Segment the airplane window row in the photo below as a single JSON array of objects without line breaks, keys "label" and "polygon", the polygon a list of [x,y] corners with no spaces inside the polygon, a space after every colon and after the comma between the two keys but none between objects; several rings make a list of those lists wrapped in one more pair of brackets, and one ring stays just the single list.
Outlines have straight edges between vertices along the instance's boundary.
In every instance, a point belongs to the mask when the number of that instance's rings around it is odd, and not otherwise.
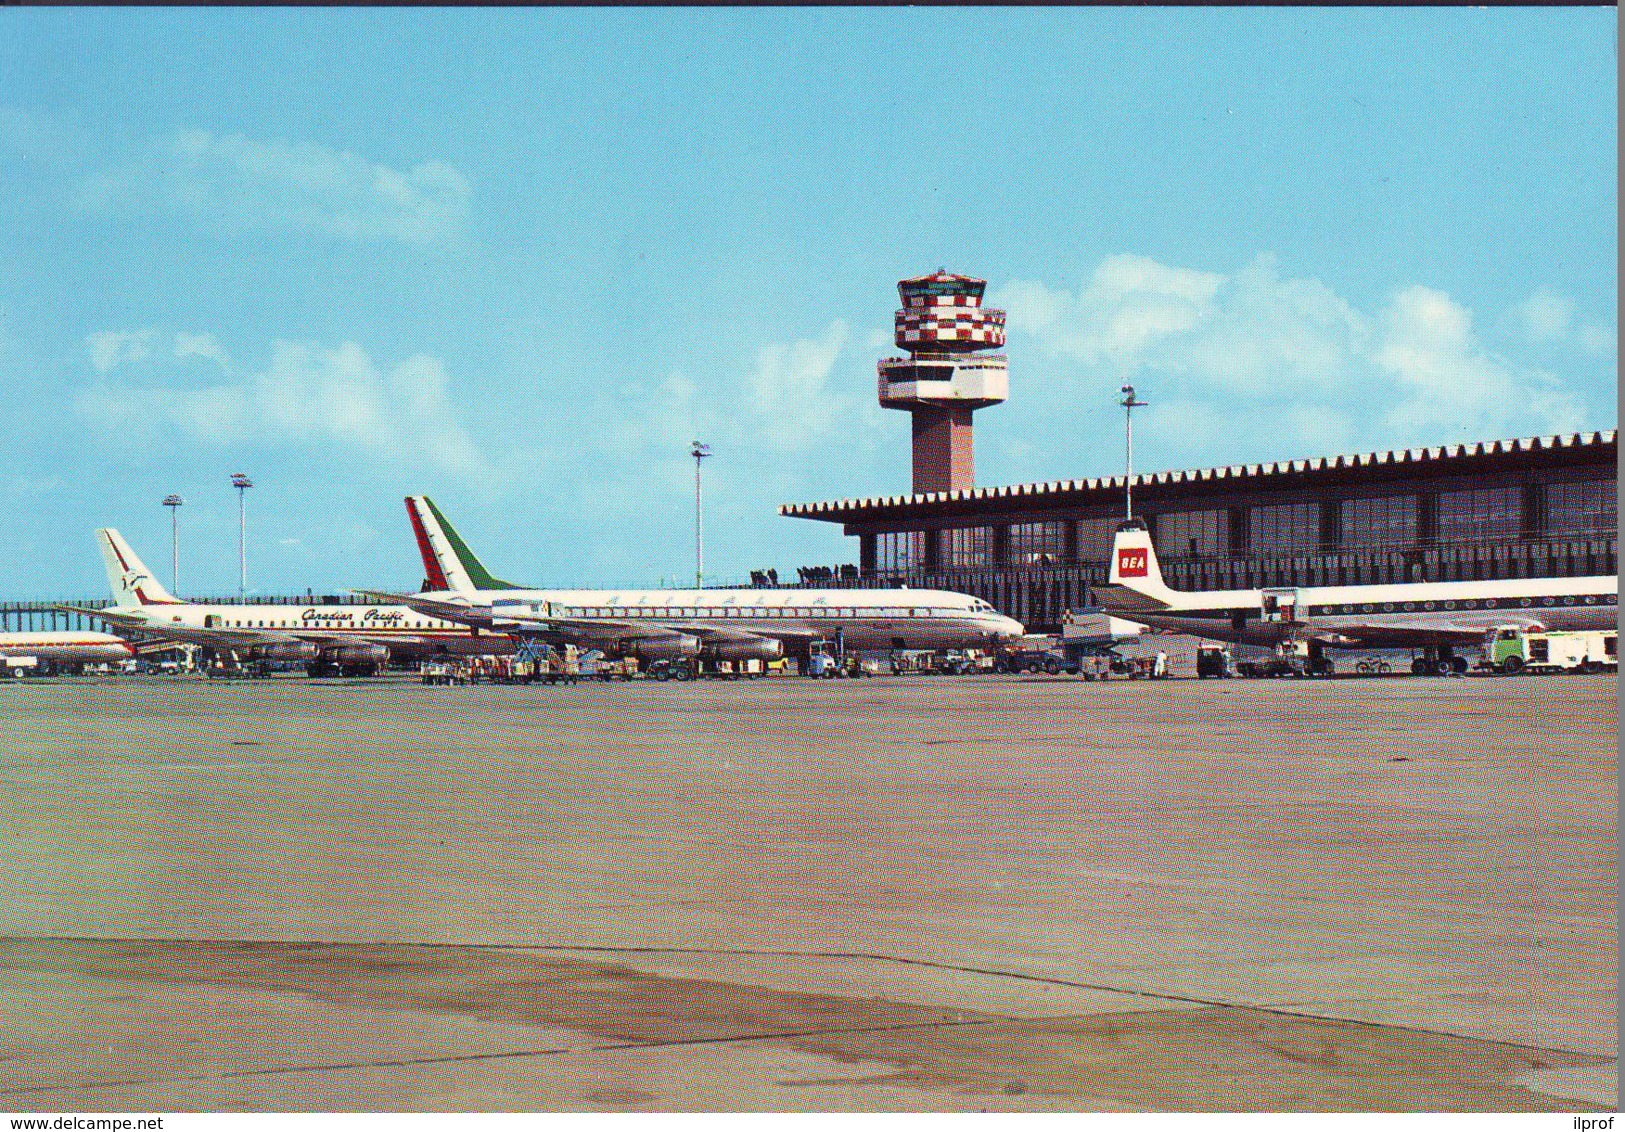
[{"label": "airplane window row", "polygon": [[865,617],[903,618],[953,614],[962,611],[900,607],[866,608],[752,606],[718,607],[560,607],[553,610],[554,617],[581,618],[683,620],[713,618],[830,618],[847,619]]},{"label": "airplane window row", "polygon": [[1405,612],[1420,611],[1425,612],[1506,608],[1561,607],[1607,605],[1617,605],[1617,594],[1607,594],[1600,597],[1596,595],[1576,595],[1548,596],[1540,598],[1498,599],[1494,598],[1394,603],[1396,602],[1311,606],[1310,614],[1330,615],[1401,611]]},{"label": "airplane window row", "polygon": [[347,620],[343,626],[335,626],[328,623],[332,618],[319,617],[311,620],[297,619],[287,620],[265,619],[230,620],[221,622],[220,627],[274,629],[278,628],[295,629],[323,629],[346,628],[378,633],[401,629],[422,630],[445,629],[461,629],[466,627],[456,623],[435,621],[409,622],[398,621],[371,623],[366,622],[354,623]]}]

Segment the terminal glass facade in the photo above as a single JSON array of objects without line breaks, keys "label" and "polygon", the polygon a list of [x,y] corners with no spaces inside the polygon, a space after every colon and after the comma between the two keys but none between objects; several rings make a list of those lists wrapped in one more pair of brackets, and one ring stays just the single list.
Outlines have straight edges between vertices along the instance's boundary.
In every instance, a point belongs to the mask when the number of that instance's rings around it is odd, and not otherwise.
[{"label": "terminal glass facade", "polygon": [[1025,565],[1038,562],[1061,563],[1065,548],[1065,524],[1060,520],[1014,524],[1009,529],[1008,560],[1011,565]]},{"label": "terminal glass facade", "polygon": [[1617,485],[1613,479],[1549,484],[1547,488],[1545,526],[1548,531],[1574,532],[1584,534],[1614,534],[1617,530]]},{"label": "terminal glass facade", "polygon": [[1437,539],[1442,543],[1517,540],[1523,528],[1522,490],[1517,487],[1501,487],[1439,493],[1438,499]]},{"label": "terminal glass facade", "polygon": [[898,572],[919,570],[925,568],[924,543],[924,531],[906,531],[879,534],[876,538],[876,566],[878,570]]},{"label": "terminal glass facade", "polygon": [[1320,539],[1319,521],[1320,507],[1314,503],[1295,503],[1270,506],[1253,507],[1250,518],[1250,546],[1254,554],[1286,553],[1312,551],[1318,547]]},{"label": "terminal glass facade", "polygon": [[1343,500],[1340,506],[1340,545],[1348,549],[1377,548],[1408,548],[1416,545],[1418,538],[1418,503],[1415,495]]},{"label": "terminal glass facade", "polygon": [[1154,518],[1154,542],[1160,558],[1212,557],[1228,551],[1229,519],[1227,512],[1218,510],[1159,513]]},{"label": "terminal glass facade", "polygon": [[993,561],[993,545],[992,528],[985,526],[945,529],[940,532],[940,552],[943,566],[949,568],[977,567],[991,565]]},{"label": "terminal glass facade", "polygon": [[1081,519],[1077,521],[1077,549],[1078,561],[1084,563],[1103,563],[1108,560],[1116,530],[1123,520],[1118,517]]}]

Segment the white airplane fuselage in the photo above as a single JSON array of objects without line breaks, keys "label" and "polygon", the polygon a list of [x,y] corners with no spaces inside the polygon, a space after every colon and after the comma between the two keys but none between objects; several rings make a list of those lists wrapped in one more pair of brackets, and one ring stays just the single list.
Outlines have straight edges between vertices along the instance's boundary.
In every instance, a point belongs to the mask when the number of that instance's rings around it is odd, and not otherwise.
[{"label": "white airplane fuselage", "polygon": [[503,636],[475,632],[463,623],[430,617],[404,606],[372,605],[236,605],[181,603],[153,604],[120,611],[142,619],[158,635],[166,629],[239,629],[291,634],[318,634],[333,641],[332,648],[345,648],[345,638],[353,637],[357,645],[376,643],[407,659],[440,655],[466,656],[510,652],[513,644]]},{"label": "white airplane fuselage", "polygon": [[1097,599],[1112,615],[1154,627],[1212,639],[1267,646],[1305,639],[1329,647],[1415,647],[1446,651],[1481,640],[1490,629],[1503,626],[1553,630],[1606,629],[1617,623],[1618,576],[1551,577],[1342,586],[1265,588],[1221,591],[1177,591],[1165,585],[1151,536],[1143,527],[1126,524],[1115,536],[1109,582],[1097,590]]},{"label": "white airplane fuselage", "polygon": [[0,633],[0,658],[33,658],[39,661],[56,665],[74,665],[92,663],[118,663],[128,660],[137,654],[131,642],[110,634],[91,631],[16,631]]},{"label": "white airplane fuselage", "polygon": [[[1524,625],[1552,630],[1601,630],[1617,624],[1617,577],[1590,577],[1406,584],[1215,591],[1183,594],[1165,610],[1119,614],[1150,626],[1220,640],[1271,646],[1309,631],[1316,635],[1347,636],[1377,648],[1384,638],[1396,647],[1417,642],[1427,631],[1419,625],[1431,618],[1442,624],[1486,631],[1503,625]],[[1263,620],[1261,612],[1266,594],[1293,594],[1293,616],[1273,621]],[[1382,621],[1395,622],[1389,637],[1382,638]]]},{"label": "white airplane fuselage", "polygon": [[[681,636],[685,629],[734,635],[751,634],[792,645],[811,640],[835,642],[852,651],[933,650],[956,648],[989,648],[1022,635],[1023,626],[969,595],[935,590],[793,589],[711,589],[707,590],[503,590],[437,597],[489,606],[496,628],[513,619],[553,619],[582,625],[581,634],[614,644],[618,638],[635,639],[665,630]],[[603,622],[605,628],[595,633],[590,622]]]}]

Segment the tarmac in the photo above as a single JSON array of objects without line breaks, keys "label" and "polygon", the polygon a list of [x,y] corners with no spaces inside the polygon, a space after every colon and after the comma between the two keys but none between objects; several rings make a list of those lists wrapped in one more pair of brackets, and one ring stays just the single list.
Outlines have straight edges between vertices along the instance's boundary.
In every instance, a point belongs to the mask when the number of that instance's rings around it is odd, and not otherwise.
[{"label": "tarmac", "polygon": [[0,1111],[544,1110],[1035,1110],[1598,1111],[1617,1106],[1617,681],[1611,677],[1543,678],[1105,681],[1022,676],[432,689],[403,680],[222,683],[164,678],[9,682],[0,688]]}]

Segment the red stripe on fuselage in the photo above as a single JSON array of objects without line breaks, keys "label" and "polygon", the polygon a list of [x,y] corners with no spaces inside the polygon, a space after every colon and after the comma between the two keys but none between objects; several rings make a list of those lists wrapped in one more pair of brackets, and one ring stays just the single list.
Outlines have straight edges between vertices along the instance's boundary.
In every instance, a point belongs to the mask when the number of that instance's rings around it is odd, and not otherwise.
[{"label": "red stripe on fuselage", "polygon": [[450,590],[451,586],[440,565],[431,545],[425,528],[411,497],[406,497],[406,504],[409,516],[418,544],[428,580],[435,590]]}]

